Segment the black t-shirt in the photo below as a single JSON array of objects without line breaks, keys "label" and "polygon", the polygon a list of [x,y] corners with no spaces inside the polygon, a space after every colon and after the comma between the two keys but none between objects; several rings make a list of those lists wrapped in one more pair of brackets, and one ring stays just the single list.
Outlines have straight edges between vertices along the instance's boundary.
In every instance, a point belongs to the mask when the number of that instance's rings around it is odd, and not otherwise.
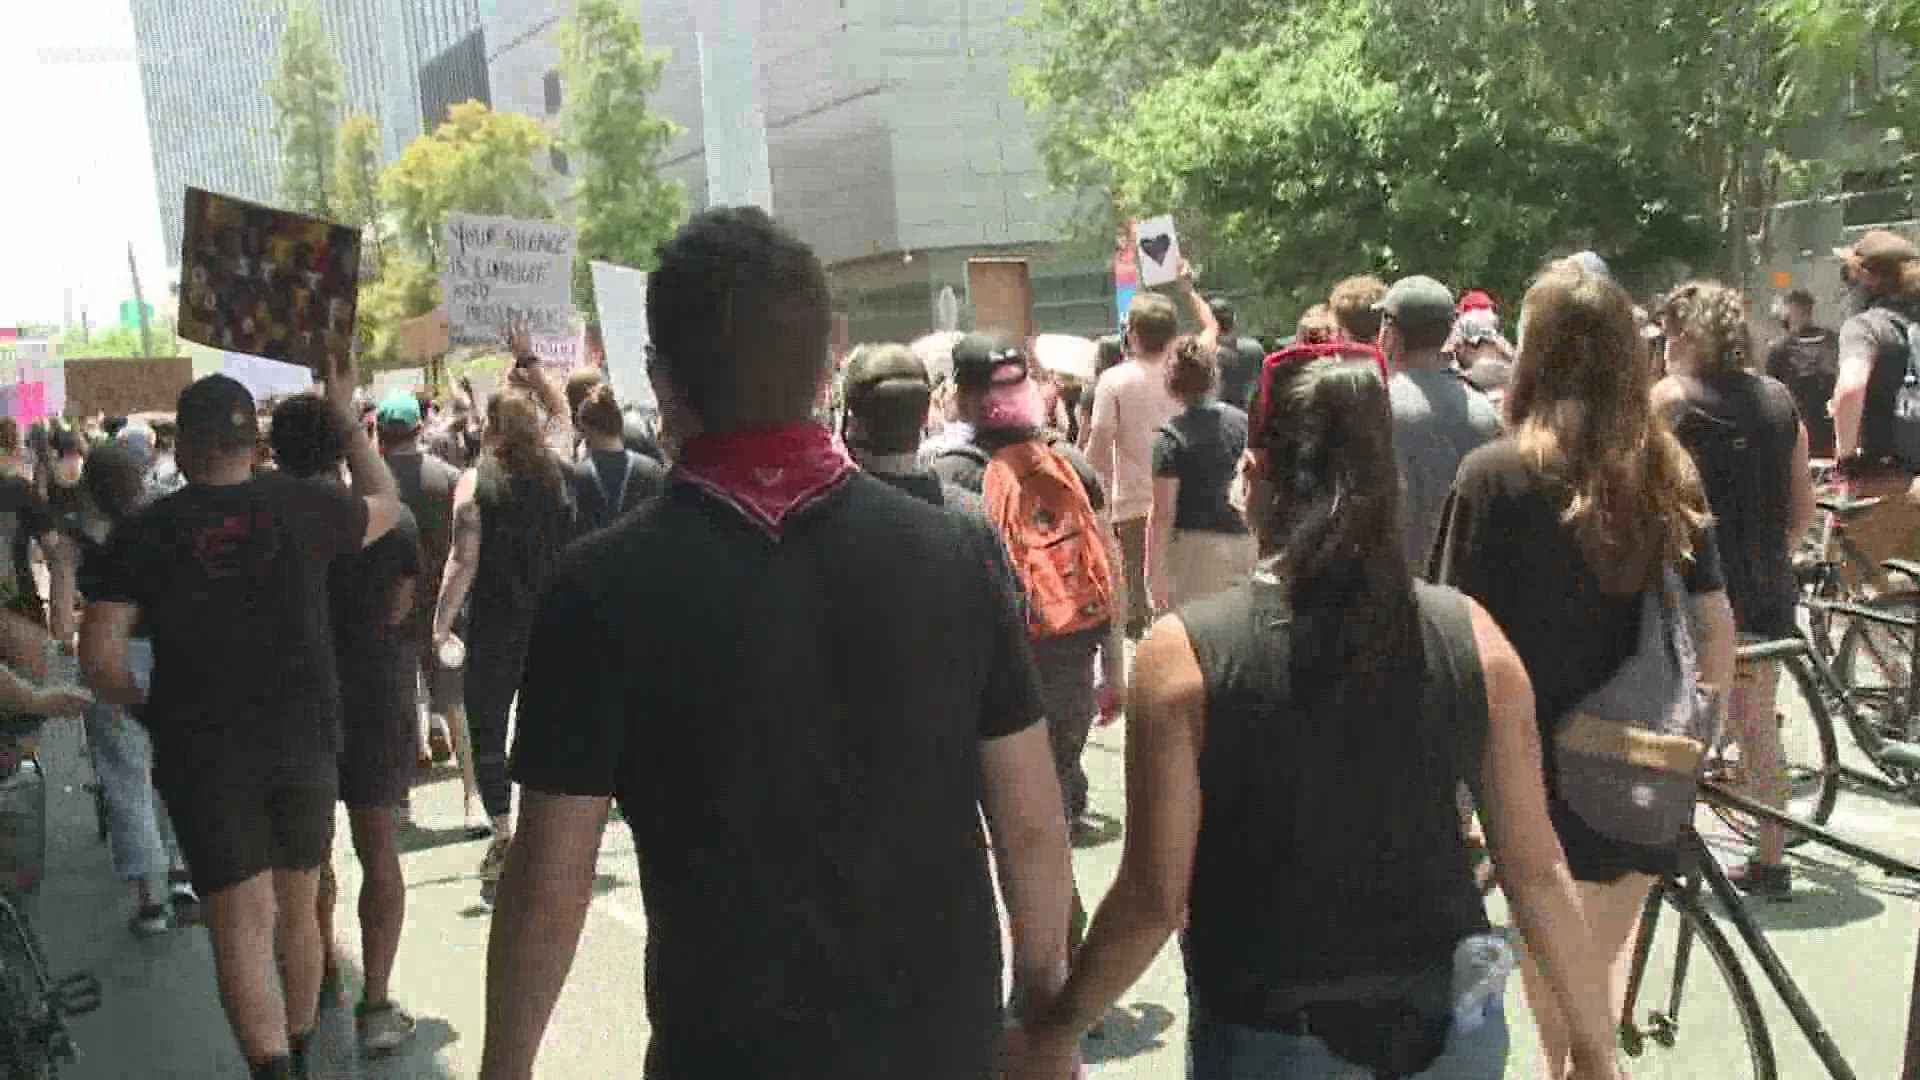
[{"label": "black t-shirt", "polygon": [[1827,410],[1837,384],[1839,335],[1828,329],[1811,327],[1802,334],[1785,336],[1772,343],[1767,354],[1766,373],[1783,384],[1791,394],[1808,432],[1810,457],[1831,458],[1834,453],[1835,437],[1833,421]]},{"label": "black t-shirt", "polygon": [[[927,505],[871,476],[858,472],[818,502],[787,517],[777,542],[711,496],[685,484],[570,549],[539,604],[521,688],[512,778],[534,792],[619,798],[635,838],[649,923],[646,983],[657,1070],[663,1075],[807,1078],[977,1080],[995,1074],[1001,1015],[1000,932],[979,821],[982,740],[1006,736],[1041,720],[1042,706],[1006,559],[985,523]],[[671,619],[635,619],[634,612],[673,612]]]},{"label": "black t-shirt", "polygon": [[1219,397],[1222,402],[1244,409],[1248,404],[1256,380],[1264,363],[1265,351],[1255,339],[1244,337],[1221,340],[1217,355],[1219,370]]},{"label": "black t-shirt", "polygon": [[1186,409],[1157,431],[1152,449],[1154,477],[1179,480],[1174,521],[1177,530],[1245,534],[1248,526],[1228,502],[1228,493],[1249,435],[1247,415],[1238,408],[1211,401]]},{"label": "black t-shirt", "polygon": [[1674,432],[1694,456],[1714,519],[1715,545],[1720,554],[1729,598],[1739,631],[1777,639],[1796,633],[1797,588],[1792,572],[1788,534],[1795,480],[1793,458],[1800,422],[1788,390],[1774,379],[1741,371],[1703,378],[1677,377],[1685,397],[1673,407]]},{"label": "black t-shirt", "polygon": [[332,771],[340,743],[340,712],[327,587],[328,566],[337,557],[360,548],[368,525],[365,501],[328,484],[267,474],[230,486],[191,485],[142,508],[118,526],[89,568],[88,600],[138,605],[154,645],[155,667],[145,718],[160,753],[197,765]]},{"label": "black t-shirt", "polygon": [[886,472],[869,469],[870,474],[932,505],[944,507],[957,512],[974,514],[984,520],[985,506],[980,493],[968,490],[942,480],[930,470],[917,469],[901,472]]},{"label": "black t-shirt", "polygon": [[50,508],[31,483],[14,473],[0,474],[0,548],[8,552],[12,564],[10,576],[0,583],[9,592],[0,605],[16,611],[37,610],[37,589],[31,571],[30,544],[53,530],[56,522]]},{"label": "black t-shirt", "polygon": [[405,626],[390,626],[392,594],[403,578],[420,578],[423,568],[421,536],[410,511],[405,511],[393,529],[368,547],[343,554],[334,560],[329,571],[330,612],[337,670],[348,723],[354,723],[356,710],[389,709],[405,699],[400,694],[409,686],[417,658],[400,647]]},{"label": "black t-shirt", "polygon": [[398,453],[387,455],[386,460],[395,480],[401,500],[409,510],[418,535],[423,561],[421,572],[426,584],[417,593],[416,618],[423,627],[430,621],[451,543],[453,497],[461,471],[437,457],[422,453]]},{"label": "black t-shirt", "polygon": [[1841,328],[1839,340],[1841,355],[1850,356],[1865,351],[1874,357],[1861,414],[1858,435],[1860,454],[1870,463],[1892,462],[1895,456],[1894,429],[1896,398],[1908,373],[1910,361],[1907,330],[1913,320],[1920,317],[1920,306],[1881,300],[1865,310],[1847,319]]},{"label": "black t-shirt", "polygon": [[605,527],[620,516],[659,494],[665,487],[667,471],[659,462],[636,451],[624,449],[618,450],[591,450],[585,459],[570,466],[580,518],[580,527],[587,531]]},{"label": "black t-shirt", "polygon": [[[1643,591],[1659,582],[1660,565],[1649,543],[1642,559],[1625,561],[1618,581],[1603,582],[1560,517],[1567,506],[1556,482],[1535,472],[1521,457],[1512,438],[1506,436],[1476,450],[1463,460],[1437,542],[1437,580],[1478,599],[1510,639],[1531,678],[1543,745],[1548,744],[1561,719],[1616,672],[1637,647]],[[1658,874],[1667,868],[1668,852],[1625,852],[1591,831],[1558,798],[1550,798],[1550,810],[1576,876],[1583,880],[1611,880],[1630,868]],[[1721,563],[1711,528],[1696,533],[1693,557],[1678,568],[1687,590],[1695,595],[1723,590]],[[1556,790],[1551,754],[1546,757],[1549,795]]]}]

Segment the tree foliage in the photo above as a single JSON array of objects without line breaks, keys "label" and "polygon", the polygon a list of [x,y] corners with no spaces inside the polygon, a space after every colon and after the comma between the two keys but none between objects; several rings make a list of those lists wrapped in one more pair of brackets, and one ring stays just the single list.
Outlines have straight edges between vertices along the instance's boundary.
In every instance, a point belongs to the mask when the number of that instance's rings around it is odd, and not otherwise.
[{"label": "tree foliage", "polygon": [[362,266],[377,265],[382,239],[380,235],[382,208],[380,197],[380,133],[373,117],[356,112],[341,124],[338,133],[334,167],[335,187],[334,205],[336,220],[360,230],[368,252],[363,252]]},{"label": "tree foliage", "polygon": [[687,211],[683,186],[658,174],[660,156],[681,130],[675,123],[648,110],[648,97],[657,90],[667,54],[645,48],[640,23],[622,0],[580,0],[559,29],[562,83],[567,94],[562,111],[562,145],[578,169],[573,195],[578,241],[574,283],[577,306],[589,320],[596,316],[587,261],[599,259],[648,270],[653,266],[655,248],[672,233]]},{"label": "tree foliage", "polygon": [[288,0],[275,73],[267,88],[275,113],[275,131],[279,146],[280,192],[283,203],[291,209],[321,215],[330,213],[331,169],[335,152],[335,135],[341,99],[341,65],[309,0]]},{"label": "tree foliage", "polygon": [[438,268],[442,222],[448,210],[536,219],[548,218],[553,212],[542,175],[534,164],[534,154],[548,147],[550,138],[537,122],[521,114],[495,112],[477,101],[453,105],[446,120],[433,133],[416,138],[382,174],[379,190],[399,237],[416,261]]},{"label": "tree foliage", "polygon": [[1868,0],[1632,0],[1606,5],[1508,3],[1501,0],[1039,0],[1024,21],[1033,48],[1015,86],[1041,116],[1041,152],[1054,185],[1081,194],[1090,226],[1111,230],[1114,217],[1171,212],[1204,224],[1210,239],[1254,269],[1269,292],[1305,300],[1346,272],[1426,273],[1510,293],[1550,254],[1593,246],[1630,280],[1674,260],[1738,271],[1766,242],[1763,208],[1808,174],[1791,150],[1792,136],[1831,107],[1845,74],[1797,44],[1794,5]]},{"label": "tree foliage", "polygon": [[[112,324],[87,328],[84,332],[79,326],[70,326],[62,333],[57,352],[62,357],[138,357],[144,355],[139,329]],[[150,328],[155,356],[179,356],[179,345],[172,318],[158,316],[151,321]]]}]

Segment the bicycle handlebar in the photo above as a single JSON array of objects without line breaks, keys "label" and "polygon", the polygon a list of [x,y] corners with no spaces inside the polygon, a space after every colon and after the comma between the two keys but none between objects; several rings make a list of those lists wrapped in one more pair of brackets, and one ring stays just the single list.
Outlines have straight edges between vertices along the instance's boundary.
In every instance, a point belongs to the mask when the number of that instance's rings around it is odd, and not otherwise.
[{"label": "bicycle handlebar", "polygon": [[1810,650],[1807,643],[1799,637],[1766,640],[1739,646],[1736,652],[1737,662],[1755,662],[1804,655]]},{"label": "bicycle handlebar", "polygon": [[1837,614],[1910,632],[1920,626],[1920,620],[1903,616],[1881,609],[1846,601],[1833,601],[1816,598],[1804,598],[1801,603],[1809,609]]}]

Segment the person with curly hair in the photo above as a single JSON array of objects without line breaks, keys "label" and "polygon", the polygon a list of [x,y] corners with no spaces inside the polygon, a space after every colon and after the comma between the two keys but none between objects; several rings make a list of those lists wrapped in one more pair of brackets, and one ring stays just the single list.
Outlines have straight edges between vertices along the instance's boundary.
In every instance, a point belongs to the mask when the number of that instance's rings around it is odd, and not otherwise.
[{"label": "person with curly hair", "polygon": [[[1654,387],[1654,399],[1697,464],[1710,509],[1737,632],[1758,640],[1788,637],[1796,634],[1796,592],[1790,552],[1814,519],[1815,507],[1808,467],[1809,437],[1789,390],[1777,380],[1748,370],[1756,357],[1741,292],[1718,282],[1695,280],[1670,294],[1663,315],[1667,376]],[[1763,662],[1740,666],[1731,691],[1729,718],[1742,746],[1743,780],[1757,799],[1783,809],[1789,789],[1781,765],[1774,705],[1777,665]],[[1762,824],[1755,858],[1728,875],[1744,888],[1778,898],[1790,892],[1791,872],[1782,862],[1785,833],[1777,826]]]}]

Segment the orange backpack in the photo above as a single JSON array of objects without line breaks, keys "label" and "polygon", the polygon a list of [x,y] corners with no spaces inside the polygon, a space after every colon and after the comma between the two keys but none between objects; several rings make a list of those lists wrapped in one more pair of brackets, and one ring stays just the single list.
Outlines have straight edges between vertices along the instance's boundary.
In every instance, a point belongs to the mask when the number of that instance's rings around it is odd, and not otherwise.
[{"label": "orange backpack", "polygon": [[985,471],[984,494],[988,518],[1005,544],[1011,565],[1026,592],[1029,638],[1036,641],[1052,639],[1110,624],[1116,611],[1114,577],[1102,533],[1085,488],[1071,463],[1039,440],[1011,443],[994,454]]}]

